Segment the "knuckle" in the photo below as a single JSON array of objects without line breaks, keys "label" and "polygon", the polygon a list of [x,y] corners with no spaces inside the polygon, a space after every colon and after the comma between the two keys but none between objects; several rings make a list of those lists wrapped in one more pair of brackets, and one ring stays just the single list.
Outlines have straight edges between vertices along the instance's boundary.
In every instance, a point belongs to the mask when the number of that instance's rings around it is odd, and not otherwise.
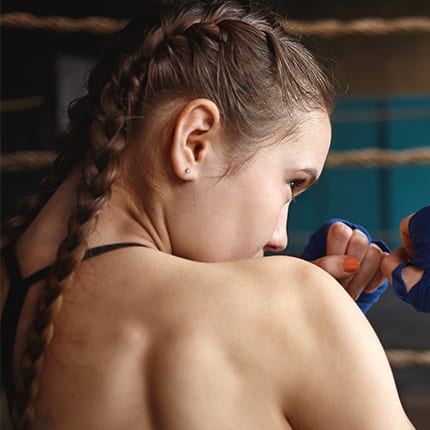
[{"label": "knuckle", "polygon": [[365,247],[369,246],[368,238],[367,237],[364,233],[359,230],[355,229],[353,233],[350,240],[351,244],[352,244],[359,247]]},{"label": "knuckle", "polygon": [[382,250],[375,244],[370,244],[368,248],[366,256],[371,257],[369,258],[373,259],[380,261],[383,258],[384,254]]},{"label": "knuckle", "polygon": [[332,238],[336,240],[342,241],[343,240],[349,240],[353,233],[352,229],[348,226],[342,222],[338,221],[337,220],[330,228],[329,233]]}]

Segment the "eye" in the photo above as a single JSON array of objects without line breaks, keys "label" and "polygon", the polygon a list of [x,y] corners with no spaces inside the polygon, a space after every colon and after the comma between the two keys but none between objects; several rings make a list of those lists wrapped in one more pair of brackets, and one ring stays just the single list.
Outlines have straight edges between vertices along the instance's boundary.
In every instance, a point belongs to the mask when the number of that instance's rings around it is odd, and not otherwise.
[{"label": "eye", "polygon": [[304,184],[305,184],[306,180],[304,179],[295,179],[289,182],[288,181],[288,186],[290,187],[293,197],[299,192]]}]

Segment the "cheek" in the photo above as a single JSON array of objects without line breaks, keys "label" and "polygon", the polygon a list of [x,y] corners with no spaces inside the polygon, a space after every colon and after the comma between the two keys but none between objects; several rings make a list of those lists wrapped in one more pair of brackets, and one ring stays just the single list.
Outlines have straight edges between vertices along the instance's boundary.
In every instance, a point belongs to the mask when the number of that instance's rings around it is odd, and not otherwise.
[{"label": "cheek", "polygon": [[289,207],[291,202],[287,202],[282,208],[280,215],[280,224],[283,224],[286,228],[288,217],[289,211]]},{"label": "cheek", "polygon": [[266,198],[259,200],[258,208],[255,204],[254,207],[254,211],[250,213],[250,218],[248,224],[254,233],[255,240],[256,238],[263,248],[270,239],[275,231],[282,228],[286,228],[286,223],[288,214],[289,202],[285,204],[285,198],[274,198],[273,193],[271,198]]}]

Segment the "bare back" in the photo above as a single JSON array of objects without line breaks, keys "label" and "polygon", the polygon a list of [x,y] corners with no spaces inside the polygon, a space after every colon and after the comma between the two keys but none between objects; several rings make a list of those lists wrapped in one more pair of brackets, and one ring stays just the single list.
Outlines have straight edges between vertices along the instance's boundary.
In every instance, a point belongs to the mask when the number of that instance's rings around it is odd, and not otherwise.
[{"label": "bare back", "polygon": [[[38,416],[35,428],[53,428],[130,429],[135,428],[178,429],[253,428],[287,429],[295,427],[293,410],[300,411],[300,388],[312,391],[306,374],[313,374],[316,380],[323,378],[330,352],[324,352],[320,344],[333,342],[330,335],[324,340],[315,342],[314,316],[301,319],[304,303],[297,282],[309,265],[294,260],[273,258],[225,264],[194,263],[151,250],[136,248],[116,251],[82,263],[72,285],[65,294],[62,312],[56,322],[55,336],[48,353],[37,406]],[[280,264],[292,274],[290,282],[285,282],[285,300],[271,283],[271,275],[264,283],[264,273]],[[16,351],[19,357],[38,287],[28,297],[19,326]],[[333,372],[333,378],[348,374],[339,370],[341,361]],[[322,392],[320,400],[334,388],[319,387]],[[333,428],[329,421],[318,428]],[[285,324],[280,317],[281,311],[289,323]],[[382,385],[386,375],[380,375]],[[314,361],[314,367],[306,367]]]},{"label": "bare back", "polygon": [[[208,271],[206,265],[192,263],[150,250],[128,249],[113,252],[83,263],[72,286],[66,292],[61,313],[56,322],[55,335],[47,356],[37,408],[39,428],[56,428],[60,422],[62,428],[170,428],[224,428],[236,423],[235,428],[290,428],[281,411],[280,392],[273,392],[273,382],[266,372],[265,357],[260,356],[255,344],[257,332],[263,344],[268,321],[261,320],[263,291],[254,296],[242,297],[244,285],[228,285],[217,281],[221,272],[225,280],[232,275],[231,268],[219,265]],[[16,355],[20,357],[29,321],[40,288],[36,285],[28,296],[18,328]]]}]

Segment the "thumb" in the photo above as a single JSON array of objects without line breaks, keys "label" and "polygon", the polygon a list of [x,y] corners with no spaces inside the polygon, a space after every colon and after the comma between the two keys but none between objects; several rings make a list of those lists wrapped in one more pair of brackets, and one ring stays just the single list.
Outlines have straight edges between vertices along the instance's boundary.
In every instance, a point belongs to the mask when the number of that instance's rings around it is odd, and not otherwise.
[{"label": "thumb", "polygon": [[392,273],[399,265],[408,261],[407,255],[405,249],[401,247],[395,250],[392,254],[388,254],[383,257],[380,268],[385,277],[392,283]]},{"label": "thumb", "polygon": [[346,278],[360,269],[360,262],[358,258],[354,256],[344,255],[328,255],[313,261],[313,263],[321,268],[330,274],[336,279],[338,280]]},{"label": "thumb", "polygon": [[[385,276],[394,287],[393,282],[392,276],[393,272],[400,264],[408,262],[408,255],[406,250],[402,247],[400,247],[391,254],[386,255],[383,259],[381,263],[381,270]],[[423,277],[424,271],[414,266],[408,265],[410,266],[403,267],[401,271],[401,277],[408,293],[416,283],[417,284]]]}]

